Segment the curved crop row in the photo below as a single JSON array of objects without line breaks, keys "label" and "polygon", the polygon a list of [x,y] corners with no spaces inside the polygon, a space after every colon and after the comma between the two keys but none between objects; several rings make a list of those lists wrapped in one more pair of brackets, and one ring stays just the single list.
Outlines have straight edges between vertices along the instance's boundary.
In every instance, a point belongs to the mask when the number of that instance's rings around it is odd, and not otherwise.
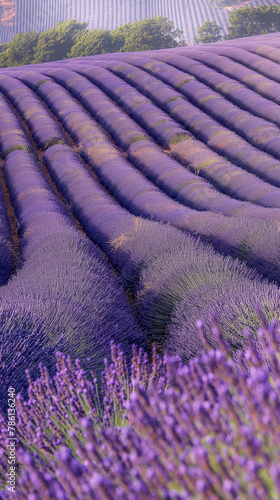
[{"label": "curved crop row", "polygon": [[[140,126],[117,106],[112,101],[108,96],[84,77],[68,69],[52,70],[49,80],[58,83],[67,89],[101,125],[106,131],[112,135],[115,142],[119,147],[126,149],[133,142],[142,138],[149,139],[149,137]],[[20,80],[31,87],[36,92],[38,88],[38,81],[45,83],[43,79],[45,75],[38,73],[23,72],[19,76]]]},{"label": "curved crop row", "polygon": [[[189,57],[178,55],[162,56],[161,59],[158,55],[155,60],[161,60],[168,64],[182,71],[186,71],[197,79],[224,96],[230,101],[253,115],[260,117],[279,126],[280,122],[279,111],[279,106],[276,101],[272,103],[271,98],[271,89],[278,87],[274,82],[254,72],[251,76],[252,86],[248,77],[244,78],[244,84],[236,81],[241,79],[237,78],[238,70],[241,71],[240,65],[236,64],[237,72],[232,69],[232,63],[229,63],[224,57],[211,54],[207,54],[206,58],[201,55],[199,59],[194,60]],[[270,90],[266,97],[253,91],[263,87],[264,82]],[[209,67],[214,58],[214,61],[220,60],[220,64],[214,65],[218,71],[213,70],[209,72]],[[279,103],[279,95],[277,91]]]},{"label": "curved crop row", "polygon": [[[263,283],[258,275],[243,264],[229,257],[225,258],[217,254],[209,247],[173,228],[148,221],[142,222],[115,205],[108,195],[102,191],[69,147],[57,145],[49,148],[43,156],[52,177],[62,191],[66,199],[72,202],[74,212],[91,238],[99,244],[108,254],[119,271],[127,289],[136,294],[136,303],[140,324],[148,334],[149,338],[161,343],[165,340],[167,326],[171,319],[173,308],[188,294],[195,293],[199,282],[210,281],[210,283],[224,285],[231,282],[232,290],[231,300],[226,304],[239,305],[239,309],[233,308],[236,318],[240,315],[240,323],[247,312],[251,318],[254,305],[259,298],[269,315],[277,310],[278,290],[276,286]],[[212,300],[207,293],[201,293],[201,302],[197,304],[197,314],[207,322],[209,318],[208,310]],[[235,329],[231,328],[227,331],[234,336]],[[188,341],[186,337],[184,344],[187,350]],[[239,297],[245,299],[242,307]],[[243,290],[247,290],[247,296],[243,295]],[[228,315],[222,319],[229,319]],[[188,255],[187,262],[184,256]]]},{"label": "curved crop row", "polygon": [[244,66],[255,71],[259,74],[265,76],[274,82],[280,83],[280,70],[279,65],[272,61],[268,61],[260,56],[248,51],[242,47],[233,46],[229,43],[226,47],[218,47],[214,48],[213,52],[217,50],[219,54],[224,55],[230,60],[232,60],[242,64]]},{"label": "curved crop row", "polygon": [[[165,153],[156,145],[150,142],[142,140],[131,144],[128,150],[128,160],[132,163],[159,187],[164,190],[167,194],[181,203],[197,210],[204,210],[222,214],[227,216],[242,217],[257,217],[265,219],[279,219],[280,212],[278,208],[269,208],[253,203],[238,200],[222,193],[216,189],[208,182],[183,166]],[[182,157],[177,157],[182,161]]]},{"label": "curved crop row", "polygon": [[0,188],[0,287],[6,283],[14,270],[14,251],[10,227],[7,214],[7,210],[5,205],[3,193],[2,188]]},{"label": "curved crop row", "polygon": [[[221,120],[225,122],[223,126],[206,113],[168,85],[160,80],[166,80],[166,63],[163,69],[158,65],[158,61],[148,62],[144,59],[136,56],[132,58],[133,66],[123,62],[118,64],[114,63],[107,63],[103,65],[111,71],[127,81],[150,98],[167,112],[197,138],[204,142],[210,149],[209,154],[213,154],[213,151],[226,158],[231,162],[244,169],[277,186],[280,186],[280,161],[246,141],[233,131],[230,123],[226,123],[230,118],[232,113],[228,111],[220,112]],[[271,137],[278,133],[278,128],[273,124],[274,129],[267,134],[266,130],[260,127],[258,135],[262,141],[268,135],[269,146],[272,142]],[[182,79],[183,72],[175,86],[181,88],[179,82],[183,83],[182,92],[189,78]],[[237,107],[233,114],[241,120],[245,118]],[[255,117],[251,114],[251,122],[255,128]],[[273,143],[277,150],[278,139],[273,139]],[[159,80],[155,77],[158,73],[164,76]],[[214,99],[213,104],[216,109],[215,95],[210,100]],[[246,129],[248,120],[241,125]],[[147,70],[153,75],[147,74]],[[201,99],[207,99],[201,95]]]},{"label": "curved crop row", "polygon": [[[273,147],[275,142],[279,139],[279,131],[276,125],[266,120],[253,115],[247,111],[241,109],[230,101],[193,77],[188,75],[188,79],[184,83],[185,72],[157,60],[153,63],[146,63],[145,70],[149,73],[156,74],[158,79],[175,88],[208,115],[212,116],[217,122],[225,125],[245,139],[254,146],[264,150],[279,157],[279,151]],[[270,140],[273,136],[274,141]]]},{"label": "curved crop row", "polygon": [[[180,144],[184,139],[189,141],[190,149],[193,148],[197,151],[201,151],[201,154],[195,154],[194,161],[189,161],[188,165],[195,173],[199,173],[212,182],[217,186],[225,193],[240,199],[248,201],[257,202],[266,206],[279,207],[278,188],[270,185],[249,172],[231,163],[221,156],[214,152],[206,145],[202,142],[194,139],[186,132],[183,134],[174,134],[174,128],[166,128],[167,123],[161,123],[157,129],[156,140],[161,146],[165,147],[168,134],[171,138],[168,144],[169,147],[176,148],[176,143]],[[84,69],[80,72],[107,93],[120,105],[124,107],[125,111],[133,116],[140,125],[152,135],[151,131],[145,120],[141,118],[142,104],[138,105],[144,97],[124,81],[102,68]],[[266,155],[265,159],[267,160],[268,164],[267,170],[277,165],[277,160]],[[204,127],[205,133],[213,135],[211,124],[202,120],[202,126]],[[230,147],[232,143],[231,133],[225,128],[224,131],[228,136],[227,146]],[[252,192],[241,188],[246,185],[254,185],[254,191]],[[175,101],[171,103],[172,107],[182,108],[181,100],[178,105]],[[192,119],[197,120],[197,109],[193,108],[194,115]],[[262,169],[263,159],[261,156],[260,168]],[[254,153],[262,154],[254,148]],[[219,168],[219,176],[214,172]],[[251,152],[249,148],[249,154],[246,150],[246,158]],[[245,146],[251,147],[244,141]],[[237,175],[240,179],[236,181]],[[147,93],[150,93],[147,86]],[[236,152],[236,148],[232,148]],[[223,171],[224,175],[220,175]],[[242,153],[244,156],[244,149]]]},{"label": "curved crop row", "polygon": [[5,158],[11,151],[20,149],[29,151],[33,151],[32,143],[23,130],[19,119],[15,115],[7,99],[0,93],[0,112],[1,116],[0,125],[0,143],[1,157]]},{"label": "curved crop row", "polygon": [[14,151],[9,154],[4,166],[4,173],[20,227],[21,243],[21,261],[18,272],[8,284],[0,288],[1,308],[1,360],[3,368],[0,375],[1,387],[1,399],[5,405],[7,384],[19,388],[26,386],[24,368],[30,368],[33,373],[37,373],[39,360],[44,359],[52,371],[54,367],[54,352],[58,349],[82,360],[85,366],[90,357],[96,366],[97,374],[102,369],[100,361],[109,354],[111,338],[123,344],[125,349],[130,352],[132,342],[144,342],[143,335],[136,324],[127,298],[122,288],[122,284],[105,262],[100,252],[81,232],[76,229],[63,206],[57,199],[41,172],[35,159],[30,153],[22,151]]},{"label": "curved crop row", "polygon": [[[166,113],[153,104],[149,99],[142,94],[102,67],[84,68],[78,71],[99,87],[121,106],[142,127],[158,142],[164,147],[183,138],[187,138],[192,136],[185,129],[178,124]],[[45,69],[45,73],[51,75],[51,71]]]},{"label": "curved crop row", "polygon": [[[169,198],[161,192],[141,174],[124,160],[119,152],[109,141],[98,125],[72,101],[72,107],[70,107],[70,96],[56,84],[48,82],[39,87],[41,96],[46,100],[73,138],[81,143],[83,148],[82,154],[101,179],[103,184],[116,199],[134,214],[169,222],[181,229],[186,229],[191,232],[195,232],[225,251],[229,251],[244,258],[244,243],[246,239],[246,257],[249,263],[253,263],[270,276],[273,272],[274,279],[278,279],[277,258],[274,249],[265,247],[260,248],[257,235],[257,230],[272,232],[275,225],[273,220],[270,225],[263,221],[256,219],[249,225],[247,219],[230,221],[221,215],[206,212],[202,213],[182,206]],[[243,227],[246,236],[242,237],[236,227]],[[45,87],[47,96],[43,94]]]},{"label": "curved crop row", "polygon": [[[138,125],[101,90],[84,77],[70,70],[63,69],[63,71],[55,70],[51,72],[52,77],[72,94],[111,135],[117,145],[128,151],[128,159],[138,168],[142,171],[144,165],[146,176],[162,189],[165,193],[187,206],[200,210],[208,210],[222,213],[226,215],[252,216],[264,218],[279,217],[278,210],[268,210],[258,206],[235,200],[213,188],[210,184],[181,166],[171,159],[153,144],[146,132]],[[147,159],[142,158],[141,151],[144,139],[146,150],[153,154],[153,158],[155,162],[155,155],[161,156],[160,169],[163,175],[170,169],[177,169],[177,179],[170,175],[158,179],[157,173],[155,171],[156,165]],[[42,76],[28,73],[20,75],[20,79],[36,90],[37,82]],[[151,167],[147,169],[147,161]],[[136,143],[140,142],[139,147]]]},{"label": "curved crop row", "polygon": [[28,87],[18,80],[9,76],[0,76],[0,89],[11,101],[20,114],[22,118],[27,124],[34,139],[38,144],[40,148],[45,149],[51,144],[58,143],[64,143],[65,139],[61,131],[57,125],[52,119],[41,104],[38,98]]},{"label": "curved crop row", "polygon": [[[187,58],[192,60],[201,62],[206,66],[215,70],[222,75],[226,75],[232,79],[242,83],[257,94],[271,101],[272,105],[276,104],[280,105],[278,87],[278,83],[271,79],[271,72],[268,76],[262,75],[259,71],[252,69],[246,65],[242,64],[242,60],[234,60],[229,57],[230,53],[227,52],[229,48],[228,44],[224,47],[211,47],[211,50],[204,46],[200,51],[190,49],[187,54]],[[258,110],[265,115],[265,118],[275,123],[275,107],[271,115],[264,109]],[[180,52],[180,57],[185,55]]]}]

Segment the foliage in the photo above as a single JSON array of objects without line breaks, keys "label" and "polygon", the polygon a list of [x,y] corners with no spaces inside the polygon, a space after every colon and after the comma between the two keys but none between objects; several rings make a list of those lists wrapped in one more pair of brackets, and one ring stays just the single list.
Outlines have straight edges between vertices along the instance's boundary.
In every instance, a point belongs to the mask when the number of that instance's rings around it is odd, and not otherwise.
[{"label": "foliage", "polygon": [[31,31],[24,33],[18,34],[14,37],[12,41],[5,44],[1,53],[0,54],[0,67],[7,67],[23,65],[29,64],[33,62],[34,56],[40,36],[40,32]]},{"label": "foliage", "polygon": [[7,67],[60,60],[68,58],[81,57],[121,51],[125,52],[130,51],[151,50],[174,47],[184,45],[182,31],[175,29],[173,23],[166,18],[159,16],[152,19],[146,19],[123,25],[112,31],[101,29],[90,30],[86,29],[87,24],[78,22],[73,19],[69,21],[58,22],[56,26],[42,33],[32,32],[17,34],[11,42],[0,45],[0,67]]},{"label": "foliage", "polygon": [[225,39],[231,39],[263,34],[280,31],[280,7],[276,5],[271,5],[269,6],[260,6],[254,7],[246,6],[242,8],[231,11],[229,18],[229,22],[228,33]]},{"label": "foliage", "polygon": [[33,63],[47,62],[52,61],[65,59],[75,43],[78,35],[81,31],[85,30],[87,23],[80,23],[72,19],[73,20],[62,22],[58,22],[56,27],[41,33],[34,54]]},{"label": "foliage", "polygon": [[222,39],[222,35],[220,34],[222,29],[222,27],[218,25],[215,21],[206,21],[196,30],[198,34],[198,35],[194,40],[195,43],[211,43],[216,42]]},{"label": "foliage", "polygon": [[96,29],[94,30],[90,30],[82,31],[77,38],[78,39],[67,56],[71,58],[88,56],[107,53],[114,52],[114,45],[110,30]]},{"label": "foliage", "polygon": [[158,15],[156,18],[150,19],[146,19],[132,23],[127,23],[112,32],[112,37],[117,51],[126,52],[130,52],[151,50],[155,50],[174,47],[184,45],[182,31],[175,29],[173,23],[166,18]]}]

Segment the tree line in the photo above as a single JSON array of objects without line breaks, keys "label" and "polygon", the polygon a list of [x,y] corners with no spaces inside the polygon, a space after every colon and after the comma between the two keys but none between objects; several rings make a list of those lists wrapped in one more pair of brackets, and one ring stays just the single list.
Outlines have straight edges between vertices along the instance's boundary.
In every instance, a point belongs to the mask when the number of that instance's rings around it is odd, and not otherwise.
[{"label": "tree line", "polygon": [[[9,42],[0,45],[0,67],[8,67],[46,62],[71,58],[117,52],[128,52],[145,51],[176,47],[185,45],[182,31],[175,28],[173,22],[162,16],[157,16],[156,18],[146,19],[132,23],[127,23],[112,31],[102,29],[88,30],[87,23],[83,23],[73,20],[57,23],[56,27],[43,32],[32,31],[18,34]],[[270,6],[246,7],[234,10],[230,13],[228,31],[225,40],[280,31],[280,6]],[[206,21],[198,28],[195,43],[206,43],[219,41],[223,38],[221,34],[222,28],[214,21]]]},{"label": "tree line", "polygon": [[154,18],[146,19],[132,23],[127,23],[112,31],[101,29],[89,30],[86,23],[82,23],[75,20],[60,22],[55,27],[43,32],[34,31],[17,34],[12,41],[0,45],[0,67],[7,67],[39,63],[78,57],[117,52],[131,52],[145,50],[154,50],[184,45],[183,32],[174,28],[173,22],[161,16]]},{"label": "tree line", "polygon": [[227,34],[224,38],[221,34],[222,28],[216,22],[210,21],[204,22],[197,30],[197,37],[194,39],[195,43],[211,43],[219,41],[223,39],[227,40],[276,32],[280,32],[280,7],[276,5],[270,6],[260,6],[254,7],[246,6],[242,8],[231,11],[228,19],[229,23]]}]

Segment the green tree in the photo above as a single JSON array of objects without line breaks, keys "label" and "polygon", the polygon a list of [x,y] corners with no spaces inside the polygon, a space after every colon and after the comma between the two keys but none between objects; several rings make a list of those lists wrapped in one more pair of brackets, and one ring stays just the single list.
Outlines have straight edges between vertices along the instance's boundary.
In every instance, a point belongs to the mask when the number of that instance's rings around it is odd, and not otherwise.
[{"label": "green tree", "polygon": [[229,39],[238,38],[280,31],[280,7],[276,5],[273,5],[268,7],[263,6],[253,7],[248,6],[238,9],[232,11],[229,16],[229,23],[228,33],[225,39]]},{"label": "green tree", "polygon": [[79,57],[88,56],[107,53],[113,52],[113,42],[110,30],[96,29],[94,30],[87,30],[79,35],[75,44],[68,55],[71,58]]},{"label": "green tree", "polygon": [[127,23],[119,27],[111,33],[113,40],[113,44],[114,50],[124,52],[135,51],[154,50],[166,48],[171,48],[184,45],[183,32],[174,28],[174,24],[166,18],[158,15],[156,18],[146,19],[132,23]]},{"label": "green tree", "polygon": [[217,24],[216,22],[212,21],[206,21],[197,29],[196,29],[198,36],[194,38],[194,42],[198,44],[201,43],[211,43],[216,42],[222,39],[222,37],[221,33],[222,27]]},{"label": "green tree", "polygon": [[72,20],[63,22],[58,22],[56,27],[41,33],[40,33],[37,46],[34,55],[33,63],[39,63],[66,59],[76,41],[81,33],[86,30],[87,23],[80,23],[73,19]]},{"label": "green tree", "polygon": [[0,67],[7,67],[23,65],[29,64],[33,61],[34,55],[35,50],[37,45],[40,33],[38,32],[33,31],[29,32],[18,34],[13,38],[13,40],[5,44],[0,54]]}]

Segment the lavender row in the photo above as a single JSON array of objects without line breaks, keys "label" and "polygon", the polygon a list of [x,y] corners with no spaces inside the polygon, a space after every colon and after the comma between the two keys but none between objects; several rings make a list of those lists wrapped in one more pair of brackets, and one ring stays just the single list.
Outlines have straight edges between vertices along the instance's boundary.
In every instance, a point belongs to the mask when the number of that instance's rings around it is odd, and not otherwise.
[{"label": "lavender row", "polygon": [[225,56],[229,59],[232,59],[237,62],[265,76],[273,81],[280,82],[280,69],[278,64],[272,61],[268,61],[262,57],[249,51],[243,49],[238,47],[227,47],[218,47],[218,53]]},{"label": "lavender row", "polygon": [[[223,192],[241,200],[251,201],[252,203],[259,204],[265,207],[271,207],[278,208],[279,204],[279,188],[271,185],[238,167],[233,168],[232,165],[220,156],[213,152],[204,144],[197,141],[184,141],[172,147],[171,153],[172,157],[191,170],[209,180]],[[227,145],[234,147],[228,138]],[[242,150],[242,154],[248,154],[248,150]]]},{"label": "lavender row", "polygon": [[[279,299],[279,291],[277,286],[268,284],[256,272],[237,260],[217,254],[209,245],[205,245],[191,237],[187,237],[172,227],[162,228],[159,224],[150,227],[146,224],[137,231],[132,238],[122,242],[123,251],[127,251],[131,256],[121,271],[122,276],[136,292],[138,316],[142,326],[150,338],[156,342],[160,339],[169,350],[174,345],[173,352],[187,358],[197,354],[199,347],[198,339],[195,333],[195,321],[200,317],[208,327],[214,310],[218,312],[224,334],[231,339],[231,348],[236,349],[240,340],[235,331],[249,323],[256,328],[258,321],[254,313],[254,306],[259,300],[268,317],[272,318]],[[236,220],[235,231],[239,228],[246,239],[242,220]],[[260,236],[258,229],[255,235]],[[185,313],[181,316],[177,311]]]},{"label": "lavender row", "polygon": [[12,385],[18,389],[26,389],[24,369],[29,368],[33,374],[38,373],[38,363],[41,357],[53,371],[54,352],[58,349],[75,357],[79,356],[87,367],[90,358],[99,374],[102,367],[99,362],[109,354],[108,348],[111,338],[121,343],[129,353],[132,342],[140,343],[145,341],[136,323],[131,307],[120,282],[103,258],[98,248],[91,243],[74,225],[63,204],[59,201],[41,172],[36,160],[29,152],[14,151],[9,154],[4,166],[4,173],[18,221],[21,239],[21,261],[17,274],[0,290],[1,306],[1,356],[3,367],[0,377],[1,387],[0,399],[5,407],[7,387]]},{"label": "lavender row", "polygon": [[[279,140],[279,131],[276,125],[264,119],[254,116],[250,113],[241,109],[204,84],[196,80],[191,80],[179,87],[179,92],[186,97],[198,107],[203,110],[206,114],[211,116],[219,123],[234,131],[254,146],[280,158],[280,150],[276,147]],[[156,61],[153,68],[150,62],[146,67],[146,71],[152,74],[156,74],[158,79],[173,87],[178,88],[177,81],[178,77],[177,72],[179,73],[182,80],[185,73],[162,62]]]},{"label": "lavender row", "polygon": [[0,190],[0,287],[6,284],[14,270],[15,265],[14,258],[14,247],[12,239],[11,230],[8,218],[6,205],[5,204],[2,187]]},{"label": "lavender row", "polygon": [[110,141],[99,125],[83,109],[71,96],[68,92],[56,83],[48,82],[40,86],[38,92],[58,118],[74,140],[82,147],[82,155],[97,174],[105,187],[123,206],[136,215],[140,215],[150,218],[151,216],[158,220],[165,220],[176,224],[181,218],[197,213],[192,210],[177,203],[163,193],[126,161]]},{"label": "lavender row", "polygon": [[128,151],[128,160],[132,163],[149,179],[153,182],[169,196],[181,203],[197,210],[204,210],[222,214],[228,216],[268,218],[279,219],[279,209],[267,208],[251,203],[238,200],[224,194],[217,190],[207,181],[191,172],[165,153],[156,145],[147,141],[141,140],[130,145]]},{"label": "lavender row", "polygon": [[[199,155],[195,166],[190,165],[194,172],[204,176],[226,194],[248,201],[255,202],[256,199],[261,199],[266,187],[270,193],[279,191],[256,177],[255,173],[276,185],[280,185],[279,161],[267,154],[258,150],[229,130],[223,127],[188,102],[164,84],[160,85],[157,79],[144,73],[139,75],[138,70],[135,76],[130,73],[129,80],[152,98],[160,105],[165,106],[167,111],[179,121],[196,136],[206,142],[207,146],[202,142],[197,140],[189,143],[207,153],[211,159],[211,163],[222,164],[225,175],[223,179],[218,176],[213,175],[210,169],[205,169],[204,161],[200,162]],[[95,70],[84,70],[83,74],[105,91],[112,94],[112,84],[116,87],[118,82],[120,86],[114,97],[118,104],[124,105],[120,92],[121,87],[124,96],[130,93],[131,86],[112,75],[105,86],[104,79],[108,73],[104,73],[105,77],[101,79],[96,77]],[[259,194],[246,192],[241,196],[235,183],[231,182],[228,173],[242,177],[242,187],[243,183],[259,186]],[[187,138],[182,134],[174,138],[169,144],[169,148]],[[110,70],[118,73],[118,66],[123,72],[124,62],[119,66],[112,62]],[[160,134],[156,139],[163,147],[165,143],[165,136]],[[278,207],[278,201],[276,196],[273,205],[266,205],[264,200],[264,206],[271,206]],[[238,165],[231,163],[225,158],[226,155]],[[129,108],[125,108],[127,112],[134,112]],[[125,64],[126,72],[129,68]],[[143,82],[140,81],[143,74]],[[161,99],[161,90],[163,95]],[[141,125],[145,128],[145,124]]]},{"label": "lavender row", "polygon": [[60,129],[51,117],[38,98],[28,87],[18,80],[12,77],[6,76],[0,76],[0,89],[10,100],[20,114],[22,118],[28,126],[32,135],[40,148],[45,149],[52,144],[65,142],[65,138]]},{"label": "lavender row", "polygon": [[[208,54],[205,62],[200,50],[198,54],[198,58],[194,60],[190,57],[178,55],[162,56],[158,55],[153,57],[156,59],[166,63],[182,71],[192,75],[205,84],[224,96],[232,102],[245,110],[279,126],[280,122],[279,113],[279,107],[276,103],[279,99],[279,92],[277,92],[278,97],[275,102],[271,102],[271,93],[266,98],[239,82],[235,71],[233,71],[232,66],[223,56],[215,56],[212,54]],[[256,74],[254,71],[251,77],[255,84],[253,88],[257,91],[259,87],[263,88],[275,89],[275,92],[279,90],[278,85],[261,75],[257,74],[258,77],[256,81]],[[219,72],[214,70],[210,71],[209,68],[213,59],[222,61],[216,68]],[[239,73],[243,68],[238,64],[233,64],[239,69]],[[226,76],[227,72],[233,77]],[[248,83],[248,78],[245,78],[246,84]]]},{"label": "lavender row", "polygon": [[[85,78],[72,71],[65,70],[53,70],[51,76],[75,96],[101,125],[110,133],[117,144],[129,152],[128,159],[167,194],[187,206],[200,210],[208,210],[229,215],[257,216],[266,218],[279,216],[278,210],[268,210],[238,201],[220,193],[203,180],[163,154],[149,139],[144,130],[140,127],[120,109],[104,93]],[[168,175],[166,179],[159,179],[155,171],[157,167],[154,163],[147,171],[147,163],[151,164],[151,160],[139,158],[143,145],[150,154],[157,155],[161,174],[166,174],[169,168],[177,170],[177,177]],[[28,74],[21,74],[21,80],[35,88],[39,79],[44,83],[43,76],[36,74],[32,75]],[[209,195],[211,200],[209,204]]]},{"label": "lavender row", "polygon": [[[231,317],[227,311],[232,304],[236,321],[240,314],[240,322],[245,317],[249,321],[246,310],[252,313],[254,305],[259,298],[271,313],[276,306],[278,298],[278,290],[276,286],[264,284],[257,274],[238,261],[223,257],[196,240],[179,232],[175,229],[150,222],[137,220],[119,207],[115,206],[96,184],[71,150],[65,146],[52,146],[44,155],[49,171],[66,198],[71,202],[75,214],[87,231],[88,235],[105,250],[120,273],[126,288],[135,295],[139,321],[149,338],[162,343],[166,337],[166,329],[172,318],[173,308],[184,299],[186,295],[197,294],[198,283],[208,282],[204,293],[201,289],[201,301],[197,301],[197,314],[207,322],[212,307],[212,295],[207,293],[207,286],[217,287],[217,291],[228,288],[228,282],[232,287],[232,294],[224,306],[226,313],[222,317],[225,322]],[[232,238],[241,230],[249,238],[255,238],[255,247],[259,240],[259,224],[255,227],[251,223],[244,227],[244,220],[236,218],[232,228]],[[262,253],[262,267],[266,259]],[[184,337],[187,346],[188,337]],[[275,268],[272,275],[276,277]],[[234,334],[234,328],[229,330]]]},{"label": "lavender row", "polygon": [[[184,128],[179,125],[167,114],[153,104],[148,98],[141,94],[118,78],[113,76],[109,71],[101,67],[84,66],[76,71],[86,77],[101,89],[119,105],[156,140],[164,147],[171,143],[175,142],[180,139],[190,137]],[[43,74],[52,75],[52,71],[46,69]],[[39,95],[43,86],[41,86],[38,91]]]},{"label": "lavender row", "polygon": [[[142,138],[147,140],[150,138],[143,129],[131,118],[125,113],[103,92],[84,77],[70,70],[58,68],[51,71],[52,80],[53,79],[68,90],[101,125],[111,135],[118,146],[125,149],[133,142]],[[38,88],[38,81],[44,83],[44,75],[33,72],[22,72],[19,77],[21,81],[28,85],[36,92]]]},{"label": "lavender row", "polygon": [[[222,282],[235,284],[235,295],[243,297],[245,309],[254,304],[260,296],[264,298],[265,303],[270,301],[273,311],[278,295],[277,287],[259,284],[258,275],[243,264],[228,257],[227,259],[190,237],[181,233],[174,228],[170,228],[148,221],[140,221],[115,204],[90,175],[70,148],[56,145],[50,148],[44,153],[44,159],[53,179],[65,197],[72,205],[74,213],[86,230],[88,235],[104,249],[120,273],[126,288],[135,295],[139,321],[143,328],[151,338],[158,342],[164,342],[166,326],[170,322],[172,311],[178,302],[182,301],[188,289],[197,288],[197,282],[190,277],[198,275],[198,281],[204,276],[209,276],[217,282],[216,274],[221,276]],[[169,269],[174,271],[168,288],[167,279]],[[205,293],[202,299],[206,309],[209,299]],[[240,219],[236,219],[235,231],[240,225]],[[247,298],[241,294],[245,288],[247,292]],[[157,263],[162,260],[166,260],[164,266]],[[246,316],[246,312],[242,309],[241,317]],[[204,317],[200,307],[197,312]],[[171,294],[170,289],[178,291]]]},{"label": "lavender row", "polygon": [[[247,259],[250,264],[255,265],[266,275],[278,279],[279,270],[278,265],[277,253],[274,249],[275,239],[272,246],[267,247],[260,239],[258,232],[262,234],[266,233],[262,240],[268,241],[275,230],[275,221],[268,222],[254,219],[250,224],[248,219],[238,219],[231,221],[221,215],[206,212],[202,213],[187,208],[180,205],[166,196],[128,164],[110,142],[97,124],[81,108],[66,91],[53,82],[41,84],[38,90],[40,94],[54,110],[74,140],[80,143],[83,149],[83,155],[102,180],[103,184],[116,199],[136,215],[142,215],[148,218],[170,222],[177,228],[197,233],[202,237],[212,242],[219,249]],[[248,243],[244,244],[244,240],[241,236],[240,228],[244,229]],[[192,143],[197,141],[186,141]]]},{"label": "lavender row", "polygon": [[[242,64],[242,58],[232,58],[232,50],[228,47],[224,47],[222,51],[220,47],[211,47],[211,50],[205,46],[203,50],[197,51],[191,50],[187,52],[187,57],[200,62],[229,77],[241,82],[246,86],[253,90],[258,94],[272,101],[270,107],[271,109],[275,102],[278,106],[280,104],[279,97],[279,84],[272,77],[271,72],[266,76],[261,71],[250,69],[250,66],[247,60],[246,64]],[[273,108],[270,120],[276,123],[275,108]],[[265,114],[267,110],[258,110]],[[276,69],[274,64],[273,71],[273,75],[275,69]],[[183,52],[181,56],[185,56]]]},{"label": "lavender row", "polygon": [[20,121],[15,114],[6,98],[0,93],[0,111],[1,115],[0,130],[0,145],[1,157],[5,158],[11,151],[19,149],[33,151],[33,148],[31,142],[25,133],[23,129]]},{"label": "lavender row", "polygon": [[[95,392],[94,381],[86,380],[80,362],[74,366],[58,352],[56,376],[52,378],[42,365],[40,378],[29,381],[29,397],[27,401],[17,394],[18,422],[18,458],[21,468],[17,493],[19,500],[25,500],[32,495],[39,500],[48,497],[52,498],[85,500],[105,498],[119,500],[171,498],[178,500],[219,497],[231,500],[253,498],[257,500],[278,498],[280,492],[279,389],[279,331],[275,323],[267,324],[260,315],[262,327],[258,334],[258,340],[252,340],[248,332],[238,332],[245,341],[245,353],[238,353],[237,362],[232,359],[227,343],[222,340],[219,328],[215,322],[206,337],[203,323],[198,321],[202,355],[184,366],[178,358],[166,356],[161,361],[155,354],[151,365],[143,354],[135,351],[130,370],[122,352],[112,345],[113,363],[105,369],[103,396]],[[8,455],[6,445],[7,421],[1,414],[1,475],[4,480]],[[9,498],[6,492],[2,491],[3,498]],[[35,439],[36,453],[31,444]]]},{"label": "lavender row", "polygon": [[[271,239],[271,235],[275,232],[278,221],[241,218],[229,218],[208,212],[200,212],[184,207],[173,201],[158,190],[153,185],[130,166],[110,144],[100,140],[90,144],[89,151],[85,150],[86,159],[97,173],[107,189],[122,205],[135,215],[141,215],[148,218],[169,222],[176,227],[197,234],[216,245],[218,249],[247,259],[250,264],[255,265],[265,274],[277,280],[279,273],[278,252],[274,246],[278,244],[274,237],[271,245],[267,246],[264,242]],[[47,154],[46,158],[59,147],[53,146]],[[246,234],[245,241],[242,232]],[[68,182],[65,177],[63,183]],[[60,157],[63,158],[63,149]],[[61,160],[57,164],[58,169]],[[98,231],[102,233],[102,227]]]},{"label": "lavender row", "polygon": [[[199,92],[199,83],[180,71],[180,79],[175,72],[173,79],[169,74],[172,70],[169,65],[155,61],[146,62],[143,58],[134,56],[131,60],[136,67],[123,62],[119,63],[106,62],[105,66],[147,95],[158,105],[166,111],[194,135],[203,141],[213,150],[240,166],[264,178],[270,182],[279,184],[279,176],[271,171],[271,167],[280,164],[273,156],[279,157],[278,127],[273,124],[254,117],[250,114],[243,112],[236,106],[232,107],[230,103],[226,103],[227,109],[222,109],[217,102],[219,95],[213,94],[209,95],[203,91],[200,96],[201,102],[205,102],[205,106],[210,106],[217,115],[218,121],[214,120],[211,116],[203,111],[203,107],[194,98],[197,87]],[[235,133],[233,124],[235,120],[240,120],[240,130]],[[178,88],[178,92],[168,85],[171,83],[170,78]],[[252,128],[256,141],[247,136]],[[249,159],[251,155],[257,156],[259,161],[257,165],[255,161]],[[190,90],[186,93],[184,89],[190,86]],[[220,140],[221,135],[225,136],[225,141]],[[244,148],[249,152],[244,156]],[[228,146],[228,142],[235,145],[232,147]],[[246,140],[240,137],[239,133],[244,136]],[[182,92],[187,99],[182,98]],[[160,81],[155,77],[159,75]],[[224,122],[224,127],[219,121]],[[267,153],[259,150],[264,149]],[[193,99],[196,105],[192,104]]]},{"label": "lavender row", "polygon": [[269,60],[279,64],[280,60],[280,54],[279,47],[278,47],[271,45],[259,45],[251,44],[247,47],[249,51],[254,53]]},{"label": "lavender row", "polygon": [[89,237],[102,248],[110,258],[114,265],[119,268],[120,264],[119,259],[124,260],[127,256],[119,257],[119,252],[115,252],[114,248],[122,238],[126,238],[133,231],[137,225],[137,218],[135,217],[117,203],[113,197],[109,195],[96,179],[93,174],[89,172],[83,164],[78,155],[69,146],[63,145],[56,145],[49,148],[44,154],[43,159],[50,174],[53,180],[66,200],[70,203],[75,216],[79,220]]}]

